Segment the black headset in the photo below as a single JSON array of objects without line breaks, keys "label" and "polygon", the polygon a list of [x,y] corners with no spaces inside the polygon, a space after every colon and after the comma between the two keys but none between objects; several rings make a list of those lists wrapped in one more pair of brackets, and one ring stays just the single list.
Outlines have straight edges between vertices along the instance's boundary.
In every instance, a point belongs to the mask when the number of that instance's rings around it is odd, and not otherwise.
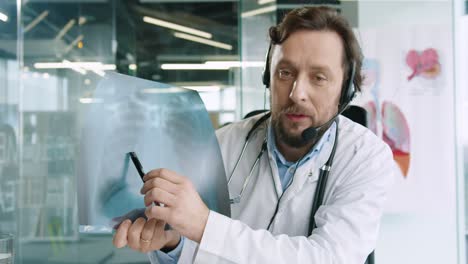
[{"label": "black headset", "polygon": [[[356,91],[354,83],[355,71],[356,66],[355,62],[351,62],[349,69],[348,80],[347,79],[348,84],[342,88],[342,91],[339,104],[340,108],[345,107],[352,101],[356,94]],[[270,55],[273,44],[271,42],[267,52],[265,61],[266,61],[262,76],[262,81],[266,88],[270,88]]]}]

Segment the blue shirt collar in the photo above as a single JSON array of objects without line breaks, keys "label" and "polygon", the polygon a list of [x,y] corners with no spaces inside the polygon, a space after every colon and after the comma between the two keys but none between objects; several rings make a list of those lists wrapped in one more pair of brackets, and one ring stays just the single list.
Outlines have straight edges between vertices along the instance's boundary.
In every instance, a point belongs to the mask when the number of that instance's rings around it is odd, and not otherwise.
[{"label": "blue shirt collar", "polygon": [[[287,161],[277,148],[275,140],[275,133],[270,121],[268,128],[267,137],[267,145],[268,149],[274,156],[277,163],[287,167],[289,167],[296,162]],[[332,124],[323,135],[321,138],[314,146],[304,157],[298,166],[300,166],[309,160],[318,153],[320,152],[324,144],[330,140],[330,135],[336,131],[336,122],[333,122]]]}]

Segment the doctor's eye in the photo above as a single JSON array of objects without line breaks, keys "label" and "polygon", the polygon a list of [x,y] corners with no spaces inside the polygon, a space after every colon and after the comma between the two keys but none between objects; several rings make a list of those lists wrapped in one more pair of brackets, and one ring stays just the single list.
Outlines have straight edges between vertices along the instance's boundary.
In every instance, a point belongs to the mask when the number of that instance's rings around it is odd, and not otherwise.
[{"label": "doctor's eye", "polygon": [[278,72],[279,76],[280,79],[285,80],[290,80],[294,78],[294,75],[292,71],[284,69],[280,69]]},{"label": "doctor's eye", "polygon": [[313,81],[318,84],[324,84],[327,80],[326,76],[325,76],[321,74],[317,74],[313,76]]}]

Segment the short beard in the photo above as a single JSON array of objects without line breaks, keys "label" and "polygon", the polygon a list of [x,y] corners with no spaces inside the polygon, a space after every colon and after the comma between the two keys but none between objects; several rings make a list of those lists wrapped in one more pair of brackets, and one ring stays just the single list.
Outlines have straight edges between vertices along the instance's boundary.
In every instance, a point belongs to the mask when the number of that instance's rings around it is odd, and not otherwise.
[{"label": "short beard", "polygon": [[307,140],[306,140],[302,137],[302,133],[299,135],[294,135],[288,134],[288,133],[282,124],[279,119],[279,116],[277,116],[272,118],[272,124],[274,129],[275,135],[279,141],[283,142],[289,146],[295,148],[300,148],[304,147],[312,142],[315,142],[317,136],[311,139]]}]

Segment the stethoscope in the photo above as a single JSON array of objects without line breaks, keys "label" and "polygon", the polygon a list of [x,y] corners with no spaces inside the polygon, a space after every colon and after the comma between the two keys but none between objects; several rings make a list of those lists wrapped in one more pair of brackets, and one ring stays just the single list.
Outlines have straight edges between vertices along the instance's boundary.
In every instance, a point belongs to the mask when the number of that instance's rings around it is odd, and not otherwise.
[{"label": "stethoscope", "polygon": [[[333,121],[337,124],[335,134],[335,139],[331,153],[327,161],[320,169],[319,177],[314,197],[311,213],[309,228],[309,236],[316,225],[314,217],[315,213],[323,202],[326,184],[332,165],[335,154],[337,143],[338,145],[338,125],[339,121],[336,117]],[[241,190],[238,195],[230,199],[230,204],[239,204],[242,198],[245,190],[249,183],[252,176],[253,172],[258,165],[261,158],[267,147],[267,138],[265,135],[260,151],[251,167],[248,175],[243,182]],[[248,132],[240,154],[228,179],[228,187],[242,158],[253,134],[260,125],[268,120],[271,114],[272,113],[268,112],[255,122],[251,129]],[[284,193],[279,197],[274,214],[271,219],[267,229],[269,229],[277,213],[282,196]],[[294,180],[295,173],[298,165],[304,157],[303,157],[297,161],[292,178]],[[291,180],[285,190],[291,185],[292,181]]]},{"label": "stethoscope", "polygon": [[[263,116],[258,120],[254,124],[248,132],[243,146],[241,152],[235,164],[228,181],[227,185],[229,185],[242,157],[244,156],[245,151],[247,147],[250,142],[250,139],[256,129],[271,116],[270,112],[269,112]],[[258,164],[263,154],[267,148],[267,140],[265,135],[262,145],[261,149],[254,162],[250,170],[248,175],[244,181],[240,193],[235,197],[230,199],[230,204],[235,204],[239,203],[243,195],[244,191],[248,184],[252,175],[254,170]]]}]

